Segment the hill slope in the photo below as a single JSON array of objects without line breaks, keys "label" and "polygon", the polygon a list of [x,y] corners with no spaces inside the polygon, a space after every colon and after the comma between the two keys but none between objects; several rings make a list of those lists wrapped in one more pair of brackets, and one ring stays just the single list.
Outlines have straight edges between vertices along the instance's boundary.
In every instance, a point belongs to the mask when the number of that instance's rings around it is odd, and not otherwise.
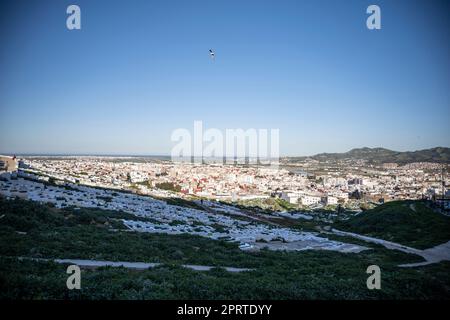
[{"label": "hill slope", "polygon": [[[220,299],[249,300],[288,299],[293,300],[316,299],[449,299],[450,273],[450,262],[443,262],[433,265],[417,268],[399,269],[398,264],[417,262],[417,256],[390,250],[377,246],[357,254],[336,252],[325,250],[310,250],[285,252],[266,250],[255,252],[240,251],[236,244],[190,235],[149,234],[137,232],[120,231],[121,219],[134,218],[127,213],[89,208],[74,209],[70,208],[58,209],[48,205],[24,200],[7,200],[0,198],[0,300],[35,299],[67,300],[104,299],[116,300],[169,299],[196,300]],[[35,261],[18,257],[92,259],[99,260],[161,262],[161,266],[140,271],[108,267],[93,269],[87,268],[82,271],[82,285],[80,290],[66,290],[67,266],[43,261]],[[383,271],[383,290],[367,290],[365,269],[372,264],[379,265]],[[249,272],[231,273],[219,267],[203,272],[183,268],[180,264],[201,264],[219,266],[246,266],[257,269]]]},{"label": "hill slope", "polygon": [[334,227],[337,229],[379,238],[386,240],[395,242],[420,249],[426,249],[446,242],[450,240],[450,218],[432,210],[423,201],[396,201],[387,203],[378,207],[364,212],[345,221],[336,223]]},{"label": "hill slope", "polygon": [[[423,150],[402,152],[381,148],[369,148],[365,147],[363,148],[356,148],[344,153],[323,153],[315,155],[309,158],[321,161],[332,161],[348,159],[359,160],[359,159],[366,160],[372,163],[387,163],[392,162],[402,164],[417,162],[427,162],[450,163],[450,148],[439,147]],[[296,157],[294,158],[289,158],[288,161],[306,159],[307,157]]]}]

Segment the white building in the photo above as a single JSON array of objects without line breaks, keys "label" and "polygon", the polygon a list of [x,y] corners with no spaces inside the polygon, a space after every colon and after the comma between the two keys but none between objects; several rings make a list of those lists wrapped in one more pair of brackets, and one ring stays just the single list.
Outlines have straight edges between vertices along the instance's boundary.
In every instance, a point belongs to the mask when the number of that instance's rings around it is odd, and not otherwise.
[{"label": "white building", "polygon": [[322,201],[323,201],[325,205],[337,205],[338,203],[338,198],[333,196],[327,196],[322,199]]},{"label": "white building", "polygon": [[335,191],[328,192],[328,196],[336,197],[336,198],[344,200],[344,202],[348,201],[349,197],[349,196],[348,192],[344,192],[339,190],[335,190]]},{"label": "white building", "polygon": [[18,165],[17,159],[14,157],[0,155],[0,171],[4,171],[11,172],[17,171]]},{"label": "white building", "polygon": [[308,195],[304,195],[302,196],[301,197],[301,204],[307,206],[317,204],[321,202],[321,197],[319,196]]},{"label": "white building", "polygon": [[297,204],[299,199],[299,198],[303,196],[303,193],[299,192],[288,191],[286,192],[282,192],[281,195],[281,199],[293,204]]}]

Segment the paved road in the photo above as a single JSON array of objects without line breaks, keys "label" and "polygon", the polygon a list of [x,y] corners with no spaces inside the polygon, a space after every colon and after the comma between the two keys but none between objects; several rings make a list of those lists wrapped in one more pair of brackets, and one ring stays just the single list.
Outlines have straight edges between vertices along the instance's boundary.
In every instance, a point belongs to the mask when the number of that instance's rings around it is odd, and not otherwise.
[{"label": "paved road", "polygon": [[[22,257],[19,259],[26,259],[40,261],[53,261],[57,263],[66,264],[75,264],[81,267],[93,268],[100,267],[108,266],[115,267],[121,267],[138,270],[144,270],[162,265],[161,263],[155,263],[133,262],[125,262],[117,261],[119,262],[96,260],[70,259],[50,259],[32,258]],[[208,271],[216,267],[211,266],[194,265],[181,265],[186,268],[198,271]],[[255,269],[244,268],[225,267],[223,268],[229,272],[238,272],[251,271]]]},{"label": "paved road", "polygon": [[362,240],[382,245],[387,248],[393,250],[397,250],[408,253],[418,255],[424,258],[426,261],[418,263],[404,264],[398,266],[402,267],[411,267],[422,266],[443,261],[450,261],[450,241],[446,243],[428,249],[422,250],[417,249],[381,239],[366,236],[348,232],[341,231],[336,229],[332,229],[332,232],[338,235],[344,236],[348,236],[356,238]]}]

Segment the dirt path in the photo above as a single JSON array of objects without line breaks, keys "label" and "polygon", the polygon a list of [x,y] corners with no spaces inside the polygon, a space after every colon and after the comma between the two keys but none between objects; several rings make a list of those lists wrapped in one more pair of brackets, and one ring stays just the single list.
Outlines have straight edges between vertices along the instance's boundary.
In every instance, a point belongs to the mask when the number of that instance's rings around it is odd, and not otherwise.
[{"label": "dirt path", "polygon": [[[117,261],[119,262],[96,260],[70,259],[44,259],[38,258],[20,257],[19,259],[23,260],[46,261],[51,261],[62,264],[74,264],[80,266],[80,267],[93,268],[108,266],[115,267],[122,267],[130,269],[140,270],[144,270],[162,265],[161,263],[155,263],[133,262],[125,262]],[[214,268],[214,266],[194,265],[187,265],[182,265],[182,267],[198,271],[209,271]],[[223,268],[229,272],[238,272],[251,271],[255,269],[244,268],[225,267]]]},{"label": "dirt path", "polygon": [[338,235],[344,236],[348,236],[359,239],[365,241],[374,243],[382,245],[387,248],[393,250],[398,250],[406,253],[418,255],[424,258],[426,261],[418,263],[414,263],[406,264],[399,265],[399,267],[413,267],[422,266],[430,264],[437,263],[441,261],[450,261],[450,240],[446,243],[427,249],[421,250],[410,247],[381,239],[366,236],[348,232],[342,231],[336,229],[332,229],[332,232]]},{"label": "dirt path", "polygon": [[413,263],[400,265],[400,267],[412,267],[421,266],[442,261],[450,261],[450,241],[448,241],[448,242],[422,251],[423,255],[423,256],[427,261],[420,263]]}]

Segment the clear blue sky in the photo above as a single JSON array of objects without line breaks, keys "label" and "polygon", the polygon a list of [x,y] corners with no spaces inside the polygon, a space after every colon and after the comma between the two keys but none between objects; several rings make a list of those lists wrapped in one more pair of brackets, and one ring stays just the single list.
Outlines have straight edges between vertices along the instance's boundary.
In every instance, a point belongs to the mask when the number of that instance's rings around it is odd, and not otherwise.
[{"label": "clear blue sky", "polygon": [[[449,1],[370,0],[340,1],[187,0],[179,1],[82,1],[30,1],[2,0],[0,6],[0,153],[157,154],[171,154],[170,133],[177,128],[192,129],[194,120],[202,120],[206,128],[280,128],[281,155],[307,155],[323,152],[343,152],[355,147],[384,147],[396,150],[413,150],[450,145],[450,82]],[[379,4],[382,14],[382,30],[372,32],[366,28],[366,7],[371,4]],[[70,3],[81,6],[82,30],[69,32],[66,27],[66,8]],[[211,47],[216,51],[216,60],[212,62],[207,53]]]}]

